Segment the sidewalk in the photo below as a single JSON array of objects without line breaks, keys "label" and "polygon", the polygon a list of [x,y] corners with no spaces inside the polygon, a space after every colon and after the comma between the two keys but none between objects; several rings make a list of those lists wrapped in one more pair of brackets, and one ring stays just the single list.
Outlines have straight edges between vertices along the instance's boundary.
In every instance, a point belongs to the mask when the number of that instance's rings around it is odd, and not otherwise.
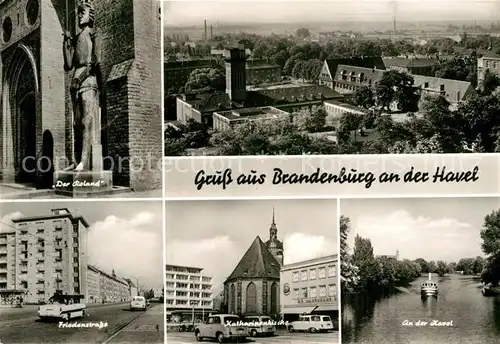
[{"label": "sidewalk", "polygon": [[111,343],[113,344],[124,343],[131,344],[133,343],[164,344],[164,325],[165,321],[163,304],[157,304],[159,305],[154,305],[148,310],[135,319],[121,330],[116,333],[101,344]]}]

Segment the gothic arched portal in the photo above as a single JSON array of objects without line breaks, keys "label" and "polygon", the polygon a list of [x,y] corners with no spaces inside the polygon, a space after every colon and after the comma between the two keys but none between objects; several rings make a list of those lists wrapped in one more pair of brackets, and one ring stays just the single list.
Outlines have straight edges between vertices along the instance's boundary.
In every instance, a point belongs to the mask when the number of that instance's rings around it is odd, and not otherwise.
[{"label": "gothic arched portal", "polygon": [[39,92],[38,75],[34,56],[32,52],[27,46],[20,44],[15,49],[11,57],[9,66],[4,76],[2,88],[2,102],[3,112],[1,124],[3,134],[2,143],[1,161],[4,172],[4,181],[10,181],[22,183],[35,183],[36,177],[38,137],[41,139],[41,130],[38,121],[37,101]]}]

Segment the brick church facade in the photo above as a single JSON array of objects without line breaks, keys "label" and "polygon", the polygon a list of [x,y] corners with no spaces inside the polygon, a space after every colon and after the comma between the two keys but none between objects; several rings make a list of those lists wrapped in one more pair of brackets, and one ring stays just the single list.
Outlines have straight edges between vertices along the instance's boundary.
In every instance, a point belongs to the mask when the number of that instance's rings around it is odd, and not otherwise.
[{"label": "brick church facade", "polygon": [[[77,26],[76,9],[79,2],[74,0],[0,0],[0,22],[2,26],[0,41],[0,69],[2,84],[0,92],[0,182],[26,184],[40,186],[41,180],[51,178],[51,174],[68,164],[73,150],[72,125],[72,107],[69,94],[70,76],[63,70],[62,33],[66,30],[74,33]],[[161,175],[158,167],[161,156],[161,58],[160,37],[161,31],[160,2],[152,0],[94,0],[92,3],[96,11],[95,23],[100,43],[100,56],[103,81],[101,112],[101,136],[105,168],[113,171],[113,183],[137,191],[158,188],[161,182]]]},{"label": "brick church facade", "polygon": [[229,314],[248,315],[262,315],[277,316],[280,312],[280,303],[279,299],[280,293],[280,270],[283,263],[283,245],[277,238],[277,228],[274,219],[274,211],[273,214],[273,219],[270,231],[270,238],[265,244],[258,235],[231,274],[224,283],[224,300],[225,308]]}]

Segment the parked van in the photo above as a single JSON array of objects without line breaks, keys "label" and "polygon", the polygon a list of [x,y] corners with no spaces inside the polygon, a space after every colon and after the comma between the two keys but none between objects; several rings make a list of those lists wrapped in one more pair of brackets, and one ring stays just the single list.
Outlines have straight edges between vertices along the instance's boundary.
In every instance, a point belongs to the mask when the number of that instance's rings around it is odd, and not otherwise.
[{"label": "parked van", "polygon": [[324,315],[301,315],[298,320],[290,323],[288,327],[289,332],[300,331],[307,331],[312,333],[317,332],[327,332],[334,329],[333,323],[330,316]]}]

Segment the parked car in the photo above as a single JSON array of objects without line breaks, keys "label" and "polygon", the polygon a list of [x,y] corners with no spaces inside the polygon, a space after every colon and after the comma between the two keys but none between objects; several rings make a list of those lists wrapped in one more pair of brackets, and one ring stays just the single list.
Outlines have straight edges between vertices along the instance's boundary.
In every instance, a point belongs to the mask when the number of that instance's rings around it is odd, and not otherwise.
[{"label": "parked car", "polygon": [[243,321],[247,327],[250,336],[255,337],[261,335],[273,336],[276,331],[276,327],[273,323],[273,320],[268,316],[246,316]]},{"label": "parked car", "polygon": [[236,315],[226,314],[216,314],[208,317],[205,323],[199,324],[195,329],[195,336],[197,341],[201,341],[205,338],[215,338],[220,343],[221,343],[229,339],[234,339],[244,341],[248,334],[248,330],[243,326],[234,325],[238,322],[243,320]]},{"label": "parked car", "polygon": [[147,308],[147,303],[145,297],[141,296],[134,296],[131,301],[130,304],[130,310],[141,310],[145,311]]},{"label": "parked car", "polygon": [[82,295],[64,295],[56,294],[50,298],[48,303],[44,305],[38,306],[38,315],[42,320],[51,319],[61,319],[65,321],[76,318],[81,318],[85,316],[85,312],[86,306],[82,301],[85,297]]},{"label": "parked car", "polygon": [[317,332],[327,332],[334,329],[333,323],[330,316],[322,315],[301,315],[297,321],[294,321],[289,324],[288,327],[289,332],[300,331],[307,331],[312,333]]},{"label": "parked car", "polygon": [[195,329],[195,324],[191,323],[183,323],[179,325],[178,331],[181,332],[193,332]]}]

